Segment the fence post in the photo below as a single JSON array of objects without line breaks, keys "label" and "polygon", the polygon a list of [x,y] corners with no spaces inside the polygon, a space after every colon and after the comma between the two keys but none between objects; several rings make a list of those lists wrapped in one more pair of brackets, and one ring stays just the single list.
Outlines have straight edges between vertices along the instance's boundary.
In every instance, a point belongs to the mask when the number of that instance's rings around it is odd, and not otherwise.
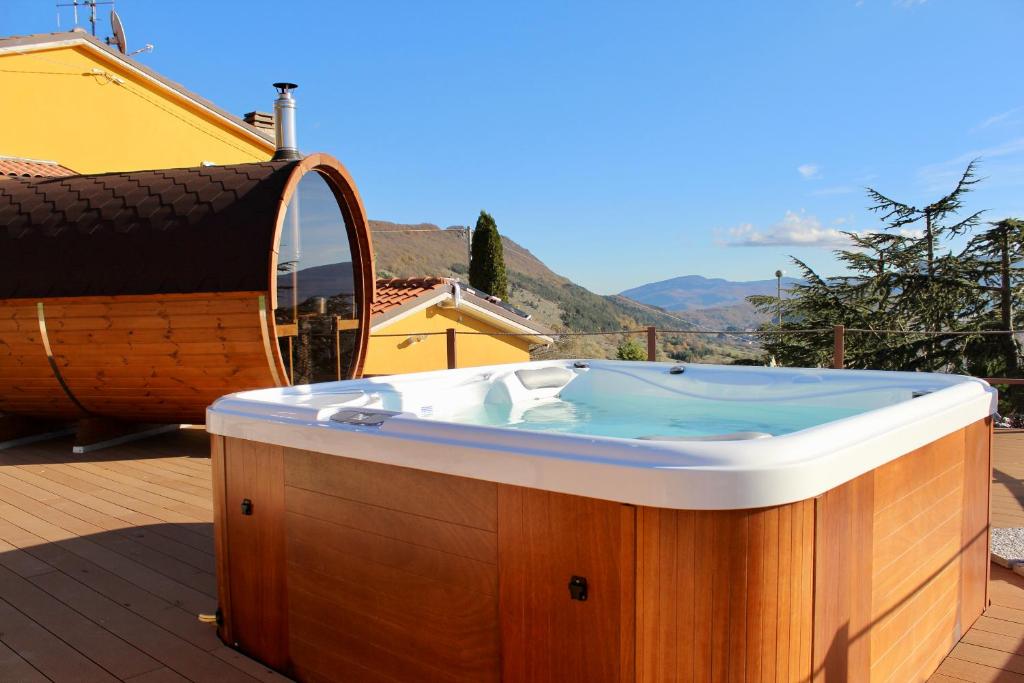
[{"label": "fence post", "polygon": [[834,340],[833,361],[833,368],[838,369],[843,369],[845,364],[845,325],[833,325]]},{"label": "fence post", "polygon": [[334,348],[335,356],[336,374],[339,381],[342,379],[341,372],[340,341],[340,333],[339,316],[334,316]]},{"label": "fence post", "polygon": [[657,335],[656,328],[653,326],[647,326],[647,361],[656,361],[657,349],[656,350]]},{"label": "fence post", "polygon": [[457,367],[456,352],[456,330],[453,328],[447,328],[446,332],[447,360],[447,365],[448,369],[453,369]]}]

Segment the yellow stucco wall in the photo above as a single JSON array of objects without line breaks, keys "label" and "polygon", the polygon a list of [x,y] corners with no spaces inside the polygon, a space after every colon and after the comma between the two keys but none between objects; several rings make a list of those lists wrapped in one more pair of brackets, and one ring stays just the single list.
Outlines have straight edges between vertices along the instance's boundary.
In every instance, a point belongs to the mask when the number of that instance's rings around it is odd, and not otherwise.
[{"label": "yellow stucco wall", "polygon": [[[448,328],[464,331],[494,333],[500,330],[461,311],[432,306],[383,327],[371,334],[363,374],[395,374],[443,369],[447,368],[447,354],[446,337],[440,334],[427,337],[422,341],[408,345],[407,338],[415,333],[430,332],[443,332]],[[528,361],[530,342],[520,337],[506,336],[465,335],[457,337],[456,357],[457,367],[466,367]],[[375,334],[401,334],[397,337],[379,337]]]},{"label": "yellow stucco wall", "polygon": [[[78,45],[22,53],[0,52],[0,87],[5,94],[0,139],[0,155],[55,161],[80,173],[196,166],[205,161],[222,164],[269,160],[274,144],[259,139],[148,78],[126,68],[116,58],[96,53],[93,49]],[[253,101],[253,108],[270,108],[272,93],[269,88],[260,102]]]}]

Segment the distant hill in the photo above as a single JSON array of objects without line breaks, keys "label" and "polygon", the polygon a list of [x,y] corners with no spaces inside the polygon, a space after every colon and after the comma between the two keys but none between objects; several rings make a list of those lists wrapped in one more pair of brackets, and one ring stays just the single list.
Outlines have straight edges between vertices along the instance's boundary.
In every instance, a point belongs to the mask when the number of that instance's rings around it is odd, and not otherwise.
[{"label": "distant hill", "polygon": [[[660,307],[669,311],[685,311],[733,306],[739,304],[745,304],[746,297],[755,294],[774,295],[778,289],[776,279],[745,281],[731,281],[719,278],[707,278],[697,275],[688,275],[639,286],[622,292],[621,295],[646,304]],[[801,281],[795,278],[783,277],[782,282],[783,289]]]},{"label": "distant hill", "polygon": [[[536,320],[558,331],[614,332],[625,329],[637,329],[650,325],[665,329],[696,329],[690,322],[679,316],[618,296],[602,296],[592,292],[550,269],[527,249],[503,235],[504,252],[510,287],[510,303],[531,314]],[[467,249],[464,231],[452,228],[442,229],[432,224],[407,225],[370,220],[378,277],[448,276],[467,280]],[[725,362],[752,355],[749,346],[733,343],[729,338],[687,337],[664,339],[661,351],[665,358],[686,356],[710,362]],[[548,354],[557,356],[610,357],[621,339],[618,334],[596,337],[566,337]]]},{"label": "distant hill", "polygon": [[353,290],[352,279],[352,263],[347,261],[338,263],[316,266],[300,270],[297,277],[299,293],[298,297],[299,301],[304,301],[313,296],[331,297],[346,294],[351,295]]}]

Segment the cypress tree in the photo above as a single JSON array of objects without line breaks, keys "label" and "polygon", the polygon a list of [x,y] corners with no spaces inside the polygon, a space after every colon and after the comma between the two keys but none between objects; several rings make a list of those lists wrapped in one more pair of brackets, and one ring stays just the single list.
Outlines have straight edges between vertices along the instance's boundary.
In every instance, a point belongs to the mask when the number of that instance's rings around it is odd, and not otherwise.
[{"label": "cypress tree", "polygon": [[485,211],[481,211],[473,233],[471,253],[472,257],[469,270],[469,282],[472,287],[504,300],[508,298],[508,286],[501,238],[496,224],[492,216]]}]

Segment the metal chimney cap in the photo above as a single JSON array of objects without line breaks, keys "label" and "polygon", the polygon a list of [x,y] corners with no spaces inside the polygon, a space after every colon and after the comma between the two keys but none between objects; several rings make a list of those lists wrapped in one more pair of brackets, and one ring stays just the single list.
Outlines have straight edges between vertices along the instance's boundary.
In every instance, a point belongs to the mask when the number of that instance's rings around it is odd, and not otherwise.
[{"label": "metal chimney cap", "polygon": [[282,95],[292,90],[297,89],[298,85],[293,83],[285,82],[276,82],[272,84]]}]

